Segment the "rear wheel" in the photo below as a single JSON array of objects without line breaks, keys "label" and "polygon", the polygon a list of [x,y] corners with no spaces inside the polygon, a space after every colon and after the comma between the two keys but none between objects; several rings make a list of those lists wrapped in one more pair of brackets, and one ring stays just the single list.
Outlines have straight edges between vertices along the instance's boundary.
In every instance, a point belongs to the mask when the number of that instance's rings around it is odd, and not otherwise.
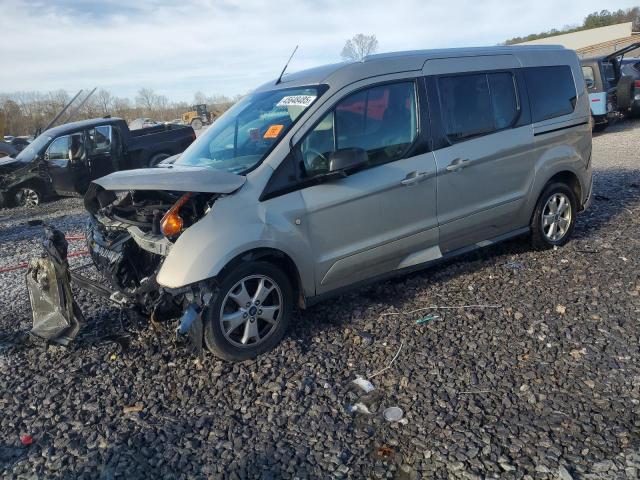
[{"label": "rear wheel", "polygon": [[616,86],[616,93],[617,103],[619,108],[625,110],[631,107],[633,101],[634,95],[634,78],[628,75],[626,75],[621,77]]},{"label": "rear wheel", "polygon": [[191,121],[191,125],[194,130],[198,130],[202,128],[203,124],[201,120],[202,119],[196,118]]},{"label": "rear wheel", "polygon": [[240,265],[228,274],[221,283],[217,294],[206,308],[204,327],[204,339],[206,347],[220,358],[231,361],[240,361],[252,358],[273,348],[282,339],[289,323],[292,311],[293,297],[291,284],[288,278],[278,267],[266,262],[252,261]]},{"label": "rear wheel", "polygon": [[577,200],[573,191],[565,183],[552,183],[546,187],[539,199],[531,221],[531,237],[533,248],[545,249],[564,245],[569,240],[575,225],[575,216],[577,212]]},{"label": "rear wheel", "polygon": [[14,192],[13,200],[16,206],[29,207],[27,208],[36,207],[42,202],[42,193],[38,187],[29,185],[20,187]]}]

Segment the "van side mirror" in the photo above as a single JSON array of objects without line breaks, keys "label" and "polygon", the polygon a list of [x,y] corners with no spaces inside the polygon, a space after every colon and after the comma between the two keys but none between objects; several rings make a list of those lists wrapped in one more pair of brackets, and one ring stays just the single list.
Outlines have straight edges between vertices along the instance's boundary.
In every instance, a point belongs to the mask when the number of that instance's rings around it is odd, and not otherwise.
[{"label": "van side mirror", "polygon": [[333,152],[329,157],[329,173],[344,171],[367,165],[369,160],[367,152],[363,149],[359,148],[347,148]]},{"label": "van side mirror", "polygon": [[594,85],[594,81],[591,79],[585,79],[586,87],[588,88],[592,88]]}]

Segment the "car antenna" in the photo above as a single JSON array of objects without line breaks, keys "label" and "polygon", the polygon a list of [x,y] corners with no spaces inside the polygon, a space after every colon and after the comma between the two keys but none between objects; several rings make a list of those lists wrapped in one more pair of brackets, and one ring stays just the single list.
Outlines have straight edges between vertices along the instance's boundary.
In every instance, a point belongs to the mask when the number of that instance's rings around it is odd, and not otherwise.
[{"label": "car antenna", "polygon": [[297,44],[285,65],[282,71],[275,84],[277,85],[280,83],[281,83],[282,78],[290,62],[296,52],[298,48],[298,46]]}]

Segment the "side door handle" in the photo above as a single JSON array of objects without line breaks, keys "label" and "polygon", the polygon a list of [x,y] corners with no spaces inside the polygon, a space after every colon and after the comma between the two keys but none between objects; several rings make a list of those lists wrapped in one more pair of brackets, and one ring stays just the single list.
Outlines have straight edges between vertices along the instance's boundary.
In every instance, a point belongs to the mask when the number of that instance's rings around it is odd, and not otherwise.
[{"label": "side door handle", "polygon": [[401,184],[405,186],[409,186],[414,185],[427,178],[428,174],[427,172],[423,172],[419,173],[415,171],[408,174],[407,175],[401,182]]},{"label": "side door handle", "polygon": [[460,170],[465,167],[467,166],[472,162],[468,159],[456,158],[446,167],[446,170],[450,172],[454,172]]}]

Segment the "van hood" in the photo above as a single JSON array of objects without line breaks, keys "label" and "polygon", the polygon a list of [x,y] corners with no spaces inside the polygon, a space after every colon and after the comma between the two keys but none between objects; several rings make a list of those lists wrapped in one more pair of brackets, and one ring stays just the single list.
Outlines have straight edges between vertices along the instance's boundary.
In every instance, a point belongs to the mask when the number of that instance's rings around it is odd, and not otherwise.
[{"label": "van hood", "polygon": [[155,190],[228,194],[240,188],[246,182],[246,177],[228,172],[207,167],[192,166],[192,167],[172,165],[161,168],[148,168],[119,171],[93,181],[98,185],[106,190],[117,191],[140,190]]}]

